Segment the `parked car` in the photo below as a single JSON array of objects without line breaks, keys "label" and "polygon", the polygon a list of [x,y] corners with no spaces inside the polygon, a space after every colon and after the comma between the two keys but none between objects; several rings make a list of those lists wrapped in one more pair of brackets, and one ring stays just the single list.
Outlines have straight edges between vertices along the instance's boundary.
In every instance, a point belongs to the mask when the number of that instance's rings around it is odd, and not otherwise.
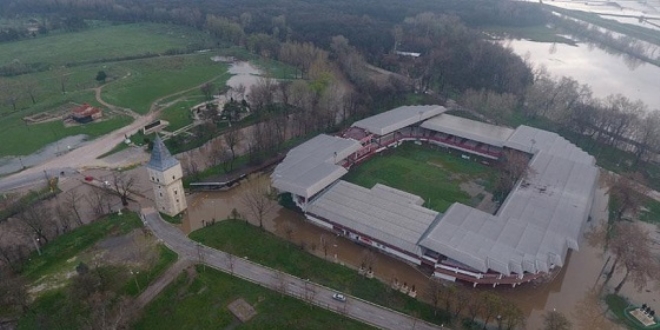
[{"label": "parked car", "polygon": [[336,293],[332,295],[332,298],[336,300],[341,302],[345,302],[346,301],[346,297],[342,294],[338,293]]}]

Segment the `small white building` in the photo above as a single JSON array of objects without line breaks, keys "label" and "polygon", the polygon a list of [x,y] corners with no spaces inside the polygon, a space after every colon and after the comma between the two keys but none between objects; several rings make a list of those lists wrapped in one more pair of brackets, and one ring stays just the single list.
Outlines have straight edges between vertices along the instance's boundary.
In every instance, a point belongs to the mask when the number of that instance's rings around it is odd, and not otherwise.
[{"label": "small white building", "polygon": [[154,197],[158,211],[170,216],[174,216],[184,211],[187,207],[182,181],[182,169],[178,160],[172,156],[165,146],[161,139],[158,135],[155,139],[150,161],[147,164],[148,174],[154,190]]}]

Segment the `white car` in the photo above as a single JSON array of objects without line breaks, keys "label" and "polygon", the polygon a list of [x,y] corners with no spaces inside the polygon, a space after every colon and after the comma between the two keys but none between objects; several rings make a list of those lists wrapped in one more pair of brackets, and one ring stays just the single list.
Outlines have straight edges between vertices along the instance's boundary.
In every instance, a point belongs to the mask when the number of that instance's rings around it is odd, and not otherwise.
[{"label": "white car", "polygon": [[336,300],[341,302],[345,302],[346,301],[346,297],[342,294],[338,293],[336,293],[332,295],[332,298]]}]

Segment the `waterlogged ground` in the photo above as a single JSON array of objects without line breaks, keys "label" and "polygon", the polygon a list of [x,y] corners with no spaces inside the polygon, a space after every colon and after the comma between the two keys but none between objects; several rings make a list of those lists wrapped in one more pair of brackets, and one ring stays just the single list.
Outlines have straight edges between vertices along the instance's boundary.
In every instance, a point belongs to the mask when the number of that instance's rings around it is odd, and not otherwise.
[{"label": "waterlogged ground", "polygon": [[[540,329],[542,325],[542,316],[544,312],[555,309],[563,313],[576,325],[576,329],[587,329],[594,322],[594,318],[601,318],[601,324],[615,328],[619,326],[602,317],[605,306],[600,300],[591,299],[590,293],[592,289],[599,290],[602,285],[604,278],[601,273],[609,256],[603,254],[602,248],[589,245],[585,238],[580,250],[569,253],[565,266],[559,271],[554,273],[552,280],[538,284],[531,283],[514,288],[502,286],[496,288],[482,287],[481,290],[491,290],[502,296],[515,302],[527,316],[526,329]],[[264,224],[266,229],[298,244],[303,244],[318,256],[356,268],[368,257],[368,250],[341,237],[337,237],[326,231],[304,221],[301,214],[275,206],[265,218]],[[182,224],[182,228],[186,233],[202,227],[202,221],[220,220],[229,217],[233,207],[243,214],[247,214],[241,199],[245,184],[227,192],[199,193],[189,196],[190,211]],[[424,286],[428,280],[425,275],[404,263],[381,254],[376,254],[373,268],[376,276],[387,283],[396,279],[409,285]],[[660,296],[654,283],[649,283],[648,287],[639,292],[627,283],[620,293],[636,304],[645,303],[660,311]],[[587,224],[586,231],[606,219],[607,196],[604,189],[599,189],[592,210],[592,221]],[[332,241],[327,251],[323,250],[320,243],[322,235]],[[605,291],[611,290],[618,282],[622,275],[618,274],[613,277]],[[260,179],[267,184],[267,176],[263,175]]]}]

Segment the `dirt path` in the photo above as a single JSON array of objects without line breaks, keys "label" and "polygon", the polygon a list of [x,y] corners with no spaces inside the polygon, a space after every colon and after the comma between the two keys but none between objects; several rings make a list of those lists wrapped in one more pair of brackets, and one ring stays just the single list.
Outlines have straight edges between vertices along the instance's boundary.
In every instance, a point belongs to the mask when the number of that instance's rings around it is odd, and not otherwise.
[{"label": "dirt path", "polygon": [[148,287],[136,298],[135,303],[136,309],[142,309],[158,295],[166,287],[174,280],[175,280],[183,270],[192,264],[189,259],[182,258],[172,265],[155,281]]}]

